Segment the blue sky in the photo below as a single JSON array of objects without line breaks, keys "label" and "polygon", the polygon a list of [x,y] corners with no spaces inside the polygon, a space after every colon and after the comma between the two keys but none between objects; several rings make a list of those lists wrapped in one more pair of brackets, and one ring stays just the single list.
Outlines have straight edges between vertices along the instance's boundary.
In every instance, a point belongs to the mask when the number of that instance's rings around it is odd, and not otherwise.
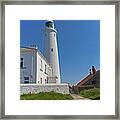
[{"label": "blue sky", "polygon": [[[98,20],[54,20],[55,26],[58,32],[57,38],[59,53],[59,58],[61,74],[62,82],[66,82],[72,84],[74,84],[81,80],[84,77],[89,74],[89,70],[93,64],[96,68],[96,69],[100,69],[100,21]],[[46,21],[47,20],[21,20],[20,23],[20,45],[23,46],[37,45],[40,51],[43,53],[44,39],[44,25]]]}]

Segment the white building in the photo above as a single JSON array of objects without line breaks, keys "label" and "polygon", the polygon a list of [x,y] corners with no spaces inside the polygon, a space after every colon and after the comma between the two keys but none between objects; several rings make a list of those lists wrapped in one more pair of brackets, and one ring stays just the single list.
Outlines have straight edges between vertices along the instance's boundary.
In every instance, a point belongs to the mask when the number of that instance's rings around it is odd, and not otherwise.
[{"label": "white building", "polygon": [[20,74],[21,74],[20,76],[21,84],[41,84],[52,83],[56,83],[56,81],[51,81],[51,79],[50,79],[52,76],[52,69],[51,67],[44,56],[40,53],[38,49],[34,47],[21,47],[20,52],[21,61],[20,62]]},{"label": "white building", "polygon": [[[61,84],[60,72],[59,63],[58,53],[57,42],[56,35],[57,37],[57,32],[54,26],[54,22],[52,21],[47,21],[45,24],[45,32],[44,49],[44,55],[39,51],[37,47],[33,46],[34,47],[21,47],[20,50],[20,81],[22,88],[21,91],[23,91],[22,89],[27,89],[25,87],[23,88],[23,86],[25,86],[27,84],[27,87],[32,84],[39,85],[39,89],[41,89],[40,86],[41,84],[42,90],[37,90],[40,91],[54,91],[54,87],[56,89],[55,91],[63,93],[69,93],[69,91],[68,84]],[[49,90],[46,86],[45,85],[49,86]],[[45,86],[45,89],[43,89],[43,86]],[[57,86],[55,85],[61,85],[59,86],[55,87]],[[27,90],[23,90],[25,91]],[[31,91],[30,89],[29,91]],[[33,89],[32,90],[33,92]]]}]

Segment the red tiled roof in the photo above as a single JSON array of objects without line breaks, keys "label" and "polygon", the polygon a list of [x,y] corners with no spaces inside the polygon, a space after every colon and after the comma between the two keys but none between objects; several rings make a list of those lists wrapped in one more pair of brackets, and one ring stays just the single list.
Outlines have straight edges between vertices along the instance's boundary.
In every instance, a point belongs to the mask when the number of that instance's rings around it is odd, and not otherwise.
[{"label": "red tiled roof", "polygon": [[90,80],[96,75],[98,75],[96,74],[100,72],[100,70],[99,70],[94,74],[90,74],[86,76],[86,77],[81,80],[80,81],[77,85],[79,86],[83,85]]},{"label": "red tiled roof", "polygon": [[92,74],[87,76],[83,79],[81,80],[80,81],[77,85],[81,86],[82,85],[86,83],[87,81],[91,80],[91,78],[95,75]]}]

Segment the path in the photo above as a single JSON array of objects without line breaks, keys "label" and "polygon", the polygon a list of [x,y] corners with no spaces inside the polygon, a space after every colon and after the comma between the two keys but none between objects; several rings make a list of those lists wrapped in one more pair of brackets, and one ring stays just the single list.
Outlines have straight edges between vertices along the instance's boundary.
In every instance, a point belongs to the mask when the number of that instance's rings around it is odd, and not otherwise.
[{"label": "path", "polygon": [[85,98],[76,94],[70,94],[73,98],[75,100],[89,100],[91,99]]}]

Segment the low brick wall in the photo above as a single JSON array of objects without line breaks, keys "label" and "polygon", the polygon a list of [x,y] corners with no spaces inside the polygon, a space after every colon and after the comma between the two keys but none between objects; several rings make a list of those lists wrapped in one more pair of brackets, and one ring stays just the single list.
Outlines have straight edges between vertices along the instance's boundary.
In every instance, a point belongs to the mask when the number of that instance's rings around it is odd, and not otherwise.
[{"label": "low brick wall", "polygon": [[21,84],[20,87],[20,94],[36,93],[43,92],[49,92],[53,91],[59,93],[65,94],[69,94],[69,88],[68,84],[47,84],[43,85],[31,84]]}]

